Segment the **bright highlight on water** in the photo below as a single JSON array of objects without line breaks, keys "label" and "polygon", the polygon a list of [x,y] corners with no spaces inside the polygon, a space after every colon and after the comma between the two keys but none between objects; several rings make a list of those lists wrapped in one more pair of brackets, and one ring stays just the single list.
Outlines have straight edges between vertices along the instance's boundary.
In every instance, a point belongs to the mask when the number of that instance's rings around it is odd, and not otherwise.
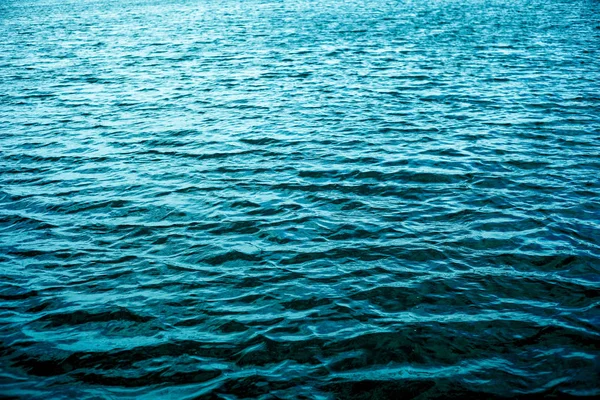
[{"label": "bright highlight on water", "polygon": [[0,398],[21,399],[567,399],[600,397],[600,2],[593,0],[287,0],[96,0],[0,0]]}]

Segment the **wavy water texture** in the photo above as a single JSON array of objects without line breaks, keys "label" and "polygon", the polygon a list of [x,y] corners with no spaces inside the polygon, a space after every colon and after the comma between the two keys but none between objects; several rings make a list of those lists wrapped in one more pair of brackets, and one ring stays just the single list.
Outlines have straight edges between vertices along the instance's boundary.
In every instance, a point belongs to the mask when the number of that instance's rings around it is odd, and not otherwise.
[{"label": "wavy water texture", "polygon": [[435,1],[241,0],[110,1],[2,0],[0,12],[0,397],[33,399],[168,398],[178,399],[291,398],[580,398],[600,396],[600,15],[598,0],[439,0]]}]

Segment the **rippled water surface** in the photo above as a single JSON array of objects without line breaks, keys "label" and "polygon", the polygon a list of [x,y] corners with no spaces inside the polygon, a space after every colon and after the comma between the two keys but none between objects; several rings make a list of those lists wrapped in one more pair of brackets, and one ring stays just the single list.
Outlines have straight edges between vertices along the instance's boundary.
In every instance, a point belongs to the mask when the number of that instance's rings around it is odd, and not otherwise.
[{"label": "rippled water surface", "polygon": [[591,0],[440,0],[436,1],[334,0],[20,1],[0,0],[0,398],[212,398],[398,399],[402,398],[593,397],[600,394],[600,2]]}]

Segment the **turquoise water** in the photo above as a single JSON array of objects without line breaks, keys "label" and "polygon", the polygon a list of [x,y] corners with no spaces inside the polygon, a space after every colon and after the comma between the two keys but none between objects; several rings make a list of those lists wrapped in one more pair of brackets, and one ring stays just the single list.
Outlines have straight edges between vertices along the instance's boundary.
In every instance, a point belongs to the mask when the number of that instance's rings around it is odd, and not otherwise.
[{"label": "turquoise water", "polygon": [[599,397],[600,393],[600,2],[580,0],[301,1],[247,0],[106,1],[0,0],[0,397],[32,399],[187,398],[232,399],[238,398],[373,399]]}]

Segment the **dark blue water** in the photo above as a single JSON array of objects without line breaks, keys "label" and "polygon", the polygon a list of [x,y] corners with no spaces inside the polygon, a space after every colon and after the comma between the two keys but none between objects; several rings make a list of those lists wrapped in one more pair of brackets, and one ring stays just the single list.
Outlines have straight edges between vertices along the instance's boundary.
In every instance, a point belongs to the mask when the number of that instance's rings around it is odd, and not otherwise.
[{"label": "dark blue water", "polygon": [[32,399],[191,398],[375,399],[596,397],[600,389],[600,2],[588,0],[440,0],[436,1],[246,0],[108,1],[0,0],[0,397]]}]

